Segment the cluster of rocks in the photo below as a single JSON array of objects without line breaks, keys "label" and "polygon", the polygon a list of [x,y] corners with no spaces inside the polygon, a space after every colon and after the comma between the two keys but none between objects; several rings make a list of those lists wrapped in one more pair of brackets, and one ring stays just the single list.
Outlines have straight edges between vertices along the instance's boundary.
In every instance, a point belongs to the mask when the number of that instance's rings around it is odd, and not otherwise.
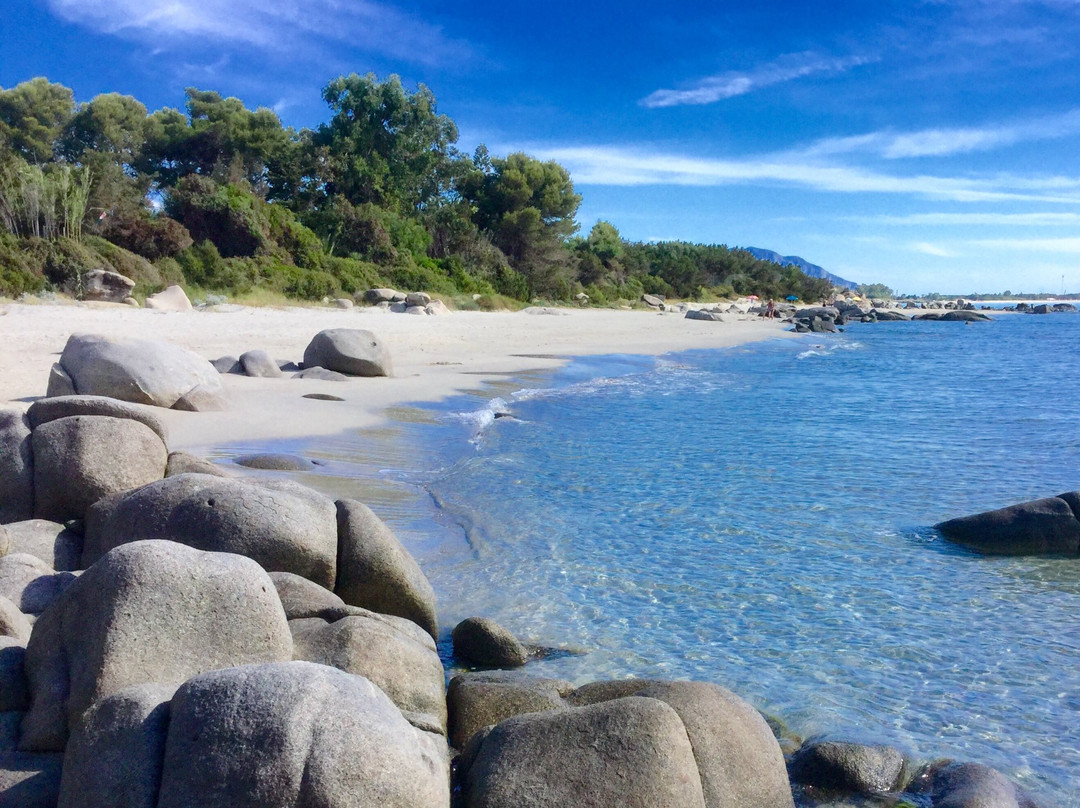
[{"label": "cluster of rocks", "polygon": [[404,293],[388,288],[374,288],[363,292],[363,301],[372,306],[384,309],[390,312],[420,315],[445,315],[450,311],[442,301],[434,299],[425,292],[418,292]]},{"label": "cluster of rocks", "polygon": [[946,301],[921,301],[913,300],[905,301],[901,304],[903,308],[908,309],[933,310],[973,310],[976,308],[974,303],[958,298],[958,299]]},{"label": "cluster of rocks", "polygon": [[[108,397],[74,395],[43,399],[23,413],[0,411],[0,805],[24,808],[257,808],[298,805],[499,808],[578,805],[719,808],[793,808],[796,797],[884,795],[937,806],[1032,808],[1033,803],[998,772],[969,764],[937,764],[916,774],[896,750],[777,737],[767,720],[734,693],[713,684],[651,680],[598,681],[584,686],[507,671],[461,673],[446,687],[433,589],[414,559],[377,515],[359,501],[330,499],[292,481],[227,477],[218,466],[169,448],[166,429],[152,410]],[[521,667],[535,651],[490,620],[471,618],[456,626],[451,637],[457,662],[478,667]]]},{"label": "cluster of rocks", "polygon": [[802,309],[795,312],[792,318],[794,329],[797,333],[835,333],[839,331],[841,326],[846,325],[846,315],[842,313],[835,307],[822,306]]},{"label": "cluster of rocks", "polygon": [[864,309],[854,303],[845,303],[837,302],[834,306],[811,307],[796,311],[791,320],[797,333],[835,333],[850,321],[865,323],[917,320],[964,321],[989,321],[991,318],[985,314],[973,310],[961,309],[942,312],[928,312],[910,317],[899,311],[891,309]]},{"label": "cluster of rocks", "polygon": [[1001,555],[1049,555],[1075,557],[1080,556],[1080,492],[1068,492],[1062,494],[941,522],[934,526],[946,539],[981,553]]},{"label": "cluster of rocks", "polygon": [[211,365],[221,374],[232,374],[264,378],[280,378],[291,372],[292,378],[343,381],[356,377],[392,376],[392,362],[390,354],[384,343],[370,331],[359,329],[336,328],[323,330],[314,336],[305,350],[302,362],[274,359],[265,351],[258,349],[248,351],[238,356],[224,356],[212,361]]},{"label": "cluster of rocks", "polygon": [[1015,306],[1004,308],[1008,311],[1012,311],[1035,314],[1046,314],[1055,313],[1074,312],[1079,311],[1074,304],[1061,302],[1054,303],[1030,304],[1022,301]]},{"label": "cluster of rocks", "polygon": [[[137,282],[129,277],[111,270],[95,269],[82,275],[79,296],[86,301],[117,303],[139,308],[139,303],[131,294]],[[173,285],[158,293],[146,297],[146,308],[164,311],[190,311],[193,307],[188,297],[180,286]]]},{"label": "cluster of rocks", "polygon": [[264,350],[249,350],[238,357],[225,356],[211,362],[193,352],[165,341],[75,334],[69,338],[59,360],[51,369],[46,396],[53,397],[79,395],[102,396],[138,404],[190,411],[222,410],[228,405],[220,374],[239,374],[253,377],[278,378],[289,372],[296,378],[344,381],[357,376],[392,376],[392,360],[385,344],[368,330],[339,328],[325,330],[315,335],[305,350],[302,363],[272,359]]}]

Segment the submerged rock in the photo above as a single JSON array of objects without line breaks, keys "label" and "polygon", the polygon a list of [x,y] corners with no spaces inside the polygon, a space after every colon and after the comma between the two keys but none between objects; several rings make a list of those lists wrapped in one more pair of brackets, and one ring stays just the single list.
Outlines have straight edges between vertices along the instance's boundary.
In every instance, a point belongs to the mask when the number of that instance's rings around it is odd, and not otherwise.
[{"label": "submerged rock", "polygon": [[1064,494],[941,522],[933,526],[947,539],[982,553],[1004,555],[1080,555],[1080,521],[1076,515],[1080,506],[1080,491]]},{"label": "submerged rock", "polygon": [[487,618],[473,617],[460,622],[452,632],[454,656],[466,664],[484,667],[505,668],[521,667],[528,661],[528,652],[524,645],[509,631],[494,621]]},{"label": "submerged rock", "polygon": [[894,790],[899,783],[904,767],[904,755],[896,749],[886,746],[874,746],[832,741],[819,741],[806,744],[794,756],[789,767],[792,782],[828,790],[861,793],[885,792]]},{"label": "submerged rock", "polygon": [[910,793],[930,798],[933,808],[1039,808],[1034,800],[1025,792],[996,770],[981,764],[941,761],[929,765],[919,772],[908,789]]}]

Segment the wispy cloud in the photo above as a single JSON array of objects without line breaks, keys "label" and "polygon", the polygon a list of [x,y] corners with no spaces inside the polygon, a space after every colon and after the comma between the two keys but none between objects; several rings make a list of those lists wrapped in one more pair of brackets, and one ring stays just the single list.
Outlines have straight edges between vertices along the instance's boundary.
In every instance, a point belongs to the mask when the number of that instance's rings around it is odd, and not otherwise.
[{"label": "wispy cloud", "polygon": [[734,160],[698,158],[604,146],[531,148],[538,157],[555,160],[565,165],[578,183],[620,186],[652,185],[712,186],[753,184],[800,187],[824,192],[894,194],[963,202],[1016,201],[1080,204],[1080,177],[1015,177],[1003,175],[986,178],[952,177],[928,175],[909,176],[893,175],[856,168],[795,160],[783,155]]},{"label": "wispy cloud", "polygon": [[953,251],[937,245],[927,242],[917,242],[910,245],[910,249],[916,252],[937,257],[956,257],[957,253]]},{"label": "wispy cloud", "polygon": [[45,0],[53,13],[62,19],[110,34],[154,43],[202,40],[202,44],[238,44],[287,52],[328,42],[347,43],[357,48],[422,63],[434,63],[467,52],[468,45],[447,38],[440,29],[388,5],[364,0],[173,0]]},{"label": "wispy cloud", "polygon": [[910,226],[943,226],[947,227],[962,226],[1027,227],[1080,227],[1080,214],[1076,213],[1039,212],[1033,213],[954,213],[932,212],[899,216],[849,217],[854,220],[887,225]]},{"label": "wispy cloud", "polygon": [[974,241],[970,242],[975,245],[1001,250],[1014,250],[1028,252],[1040,252],[1070,254],[1080,254],[1080,238],[1056,238],[1052,239],[991,239]]},{"label": "wispy cloud", "polygon": [[641,105],[648,108],[660,108],[687,105],[705,105],[749,93],[762,88],[787,82],[815,74],[830,73],[839,73],[875,60],[863,56],[831,57],[808,52],[787,55],[744,72],[728,72],[703,78],[683,89],[659,89],[640,101]]},{"label": "wispy cloud", "polygon": [[930,129],[907,133],[884,131],[817,141],[799,152],[805,157],[860,153],[871,153],[890,159],[940,156],[979,151],[988,151],[1025,142],[1052,140],[1080,135],[1080,110],[1075,109],[1063,114],[1040,117],[1025,121],[976,127]]}]

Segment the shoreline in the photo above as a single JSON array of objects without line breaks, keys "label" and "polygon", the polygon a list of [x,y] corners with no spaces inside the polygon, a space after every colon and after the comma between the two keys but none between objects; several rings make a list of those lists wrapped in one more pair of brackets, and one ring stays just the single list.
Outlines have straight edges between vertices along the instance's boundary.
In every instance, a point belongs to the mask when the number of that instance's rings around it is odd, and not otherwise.
[{"label": "shoreline", "polygon": [[[389,379],[359,379],[342,383],[223,376],[233,407],[225,413],[185,413],[154,409],[171,428],[170,448],[207,449],[241,442],[308,441],[343,432],[354,432],[392,424],[401,405],[439,403],[459,394],[482,395],[484,389],[533,373],[550,374],[577,357],[655,356],[682,351],[728,348],[789,336],[784,323],[746,319],[737,323],[699,323],[671,313],[571,310],[560,316],[522,314],[456,313],[450,317],[432,318],[330,310],[242,310],[226,312],[197,312],[181,315],[120,309],[119,323],[111,323],[119,309],[109,306],[11,306],[0,318],[0,335],[7,346],[0,364],[0,395],[7,399],[5,406],[25,407],[40,394],[50,365],[70,334],[86,323],[102,326],[98,333],[164,338],[182,345],[210,347],[199,352],[208,358],[262,347],[282,359],[298,359],[310,337],[323,328],[348,326],[368,328],[386,341],[395,361],[395,376]],[[301,399],[305,392],[336,392],[348,399],[347,406]],[[45,311],[40,323],[20,333],[14,326]],[[495,342],[491,318],[506,319],[503,338]],[[274,328],[257,343],[250,339],[258,328]],[[12,363],[29,365],[25,373],[8,371]],[[445,323],[459,317],[463,319],[451,329]],[[676,326],[684,323],[692,327],[681,334]],[[307,410],[322,417],[313,420],[300,410]]]},{"label": "shoreline", "polygon": [[[226,411],[193,413],[153,408],[169,427],[170,449],[210,449],[222,443],[312,438],[383,425],[389,409],[405,404],[439,401],[510,374],[559,368],[575,356],[620,354],[651,356],[692,349],[727,348],[762,340],[793,337],[784,323],[751,317],[727,323],[688,320],[680,313],[591,309],[558,309],[556,314],[489,312],[454,312],[448,315],[420,317],[369,309],[294,308],[285,310],[239,307],[225,311],[160,312],[111,304],[11,304],[0,309],[0,338],[4,346],[0,367],[0,407],[24,409],[45,393],[49,371],[71,333],[99,333],[107,336],[162,339],[192,350],[210,360],[261,348],[277,359],[298,361],[312,336],[326,328],[357,328],[371,331],[387,345],[394,364],[393,377],[360,378],[342,382],[252,378],[222,374],[230,406]],[[315,401],[301,397],[312,392],[341,396],[346,402]]]}]

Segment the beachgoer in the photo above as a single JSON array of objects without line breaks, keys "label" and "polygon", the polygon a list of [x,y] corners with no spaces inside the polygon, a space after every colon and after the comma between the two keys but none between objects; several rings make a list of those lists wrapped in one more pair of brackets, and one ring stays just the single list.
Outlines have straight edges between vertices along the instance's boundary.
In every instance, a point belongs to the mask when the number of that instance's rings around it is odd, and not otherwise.
[{"label": "beachgoer", "polygon": [[766,313],[766,317],[770,319],[775,318],[777,315],[775,303],[771,298],[767,304]]}]

